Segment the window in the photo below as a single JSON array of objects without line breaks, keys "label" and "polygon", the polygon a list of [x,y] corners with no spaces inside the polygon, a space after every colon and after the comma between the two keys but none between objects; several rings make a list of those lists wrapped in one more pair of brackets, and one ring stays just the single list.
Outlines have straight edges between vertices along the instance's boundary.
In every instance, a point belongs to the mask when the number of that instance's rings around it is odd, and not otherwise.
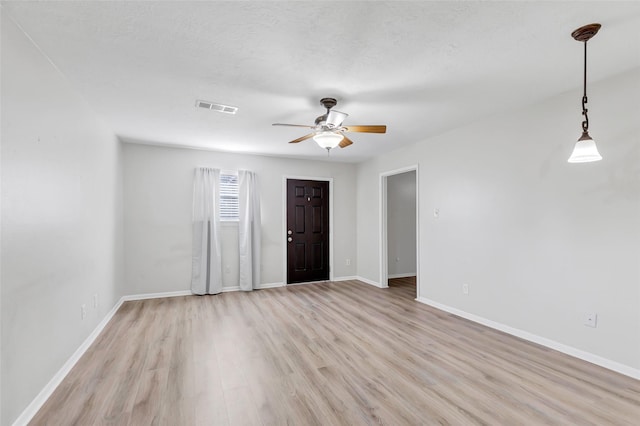
[{"label": "window", "polygon": [[222,172],[220,175],[220,221],[239,221],[238,181],[238,177],[234,174]]}]

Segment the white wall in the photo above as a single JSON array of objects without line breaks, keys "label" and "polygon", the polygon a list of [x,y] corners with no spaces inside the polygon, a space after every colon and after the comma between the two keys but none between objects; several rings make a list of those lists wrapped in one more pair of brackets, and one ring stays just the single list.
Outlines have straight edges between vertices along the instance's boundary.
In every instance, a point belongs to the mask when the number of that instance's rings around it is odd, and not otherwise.
[{"label": "white wall", "polygon": [[[122,214],[121,147],[114,135],[102,124],[65,80],[12,22],[3,13],[1,42],[2,86],[2,290],[2,425],[9,425],[37,395],[115,304],[122,294]],[[87,304],[87,318],[81,320],[80,305]],[[93,308],[93,294],[98,294],[99,308]]]},{"label": "white wall", "polygon": [[[193,172],[195,167],[208,166],[228,170],[246,169],[257,172],[261,194],[262,226],[262,284],[283,283],[283,245],[284,241],[283,216],[283,176],[333,177],[333,195],[334,217],[333,226],[334,248],[334,274],[336,278],[356,275],[356,232],[355,165],[325,161],[310,161],[207,151],[129,144],[124,144],[125,244],[126,248],[125,273],[128,294],[138,294],[189,290],[191,275],[191,221]],[[223,246],[223,283],[226,288],[237,286],[237,255],[235,249],[228,251]],[[225,246],[237,247],[237,235],[234,227],[223,227]],[[352,259],[351,266],[346,266],[346,259]]]},{"label": "white wall", "polygon": [[414,144],[362,163],[357,164],[357,206],[358,210],[357,233],[358,240],[357,249],[357,275],[371,282],[380,284],[380,258],[379,247],[380,220],[379,213],[380,173],[387,172],[416,165],[419,160],[416,156],[417,145]]},{"label": "white wall", "polygon": [[417,238],[416,227],[416,171],[410,171],[387,177],[387,235],[388,273],[389,277],[416,275],[416,242]]},{"label": "white wall", "polygon": [[[485,120],[361,164],[358,168],[358,275],[379,282],[378,245],[377,188],[379,173],[419,163],[420,171],[420,296],[440,304],[566,345],[638,371],[640,364],[640,123],[640,73],[637,69],[607,81],[591,84],[589,88],[590,133],[596,140],[604,160],[597,163],[569,165],[566,161],[580,132],[580,96],[579,89],[523,110]],[[598,313],[598,325],[596,329],[583,326],[583,316],[590,312]],[[461,290],[463,282],[469,285],[469,295],[464,295]],[[436,207],[441,213],[437,220],[432,213]]]}]

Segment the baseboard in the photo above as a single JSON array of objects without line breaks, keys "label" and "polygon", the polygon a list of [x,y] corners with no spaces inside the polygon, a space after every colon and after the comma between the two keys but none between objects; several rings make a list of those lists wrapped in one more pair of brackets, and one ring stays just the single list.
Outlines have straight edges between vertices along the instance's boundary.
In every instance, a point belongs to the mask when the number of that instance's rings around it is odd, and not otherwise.
[{"label": "baseboard", "polygon": [[386,286],[384,287],[379,284],[381,283],[359,276],[358,276],[354,278],[364,283],[380,288],[386,288]]},{"label": "baseboard", "polygon": [[321,280],[319,281],[313,281],[303,282],[293,283],[289,283],[283,286],[289,287],[290,286],[295,286],[308,285],[317,284],[328,283],[332,281],[326,280]]},{"label": "baseboard", "polygon": [[[275,282],[277,283],[267,283],[256,286],[255,290],[267,289],[271,288],[275,288],[284,286],[284,284],[280,282]],[[235,286],[233,287],[229,287],[223,288],[222,292],[229,292],[242,291],[240,287],[239,286]]]},{"label": "baseboard", "polygon": [[[194,294],[189,290],[182,290],[178,291],[155,293],[151,293],[131,295],[123,297],[124,301],[144,300],[146,299],[163,298],[172,297],[189,296]],[[282,283],[264,283],[255,288],[258,289],[264,289],[280,287],[285,285]],[[222,293],[231,292],[236,292],[241,290],[239,286],[234,286],[230,287],[222,287]]]},{"label": "baseboard", "polygon": [[543,346],[602,367],[636,379],[640,380],[640,370],[576,348],[531,333],[460,310],[420,296],[417,301],[455,315],[486,326]]},{"label": "baseboard", "polygon": [[415,271],[411,273],[407,273],[393,274],[389,274],[388,277],[390,279],[398,278],[402,278],[415,277],[416,275]]},{"label": "baseboard", "polygon": [[333,281],[335,282],[348,281],[356,280],[360,279],[356,276],[345,276],[341,277],[334,277]]},{"label": "baseboard", "polygon": [[12,426],[26,426],[48,399],[87,350],[93,343],[121,306],[125,300],[123,296],[106,315],[91,333],[45,386],[40,392],[13,423]]},{"label": "baseboard", "polygon": [[260,284],[260,285],[255,288],[257,289],[267,289],[271,288],[284,287],[285,285],[285,284],[281,282],[278,282],[274,283],[268,283]]},{"label": "baseboard", "polygon": [[192,295],[192,292],[188,290],[184,290],[182,291],[165,292],[157,293],[153,293],[139,294],[124,296],[123,299],[125,301],[130,301],[150,299],[160,298],[175,297]]}]

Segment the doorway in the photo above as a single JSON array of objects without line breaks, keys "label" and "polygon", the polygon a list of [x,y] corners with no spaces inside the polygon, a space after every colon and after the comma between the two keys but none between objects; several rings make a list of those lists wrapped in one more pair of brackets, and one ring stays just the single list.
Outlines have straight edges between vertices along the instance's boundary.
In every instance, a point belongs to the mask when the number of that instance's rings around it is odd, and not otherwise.
[{"label": "doorway", "polygon": [[286,201],[285,218],[286,240],[285,244],[286,280],[287,284],[321,281],[330,280],[330,198],[331,194],[329,181],[325,180],[299,179],[289,178],[286,181]]},{"label": "doorway", "polygon": [[384,288],[389,287],[389,280],[401,281],[405,285],[410,281],[415,280],[415,288],[413,292],[416,298],[419,297],[419,248],[418,237],[419,233],[418,172],[418,165],[379,174],[380,176],[380,286]]}]

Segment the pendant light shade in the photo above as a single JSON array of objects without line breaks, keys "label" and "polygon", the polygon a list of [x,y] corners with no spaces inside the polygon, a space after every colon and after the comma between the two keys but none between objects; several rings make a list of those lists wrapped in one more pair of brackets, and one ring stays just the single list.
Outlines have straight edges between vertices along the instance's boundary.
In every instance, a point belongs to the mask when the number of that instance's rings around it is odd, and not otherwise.
[{"label": "pendant light shade", "polygon": [[581,163],[598,161],[602,158],[597,149],[595,142],[590,136],[588,132],[589,122],[588,115],[588,111],[586,107],[587,101],[587,41],[597,34],[602,25],[594,23],[576,29],[571,35],[577,41],[584,42],[584,61],[582,111],[584,118],[582,125],[582,135],[576,143],[573,151],[568,161],[570,163]]},{"label": "pendant light shade", "polygon": [[336,133],[329,131],[323,131],[313,136],[314,141],[321,147],[327,149],[332,149],[336,147],[341,142],[343,138],[342,134]]},{"label": "pendant light shade", "polygon": [[576,143],[573,151],[568,161],[570,163],[577,163],[592,162],[601,160],[602,158],[598,151],[594,140],[589,136],[588,132],[583,132],[582,136]]}]

